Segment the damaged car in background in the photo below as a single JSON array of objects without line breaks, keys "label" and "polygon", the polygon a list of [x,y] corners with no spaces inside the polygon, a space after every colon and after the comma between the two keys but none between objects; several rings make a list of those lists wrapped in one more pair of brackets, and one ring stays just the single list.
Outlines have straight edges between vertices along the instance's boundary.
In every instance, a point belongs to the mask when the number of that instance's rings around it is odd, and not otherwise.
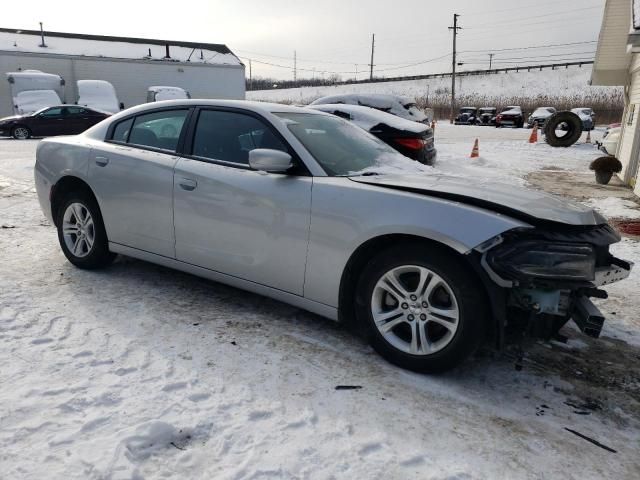
[{"label": "damaged car in background", "polygon": [[406,156],[421,163],[429,165],[434,165],[437,152],[434,145],[434,136],[433,129],[423,124],[403,119],[396,116],[367,107],[353,105],[335,104],[310,105],[309,108],[330,113],[350,121],[377,137],[396,150]]},{"label": "damaged car in background", "polygon": [[[42,210],[57,228],[59,245],[68,260],[79,268],[96,269],[110,265],[117,253],[148,261],[268,296],[328,318],[358,326],[378,353],[393,363],[412,370],[430,372],[446,370],[462,362],[485,340],[501,348],[510,329],[550,339],[571,318],[585,334],[597,338],[605,318],[590,299],[607,297],[603,286],[627,278],[633,265],[612,255],[609,247],[621,239],[603,217],[589,207],[518,186],[443,175],[404,156],[379,139],[341,117],[311,109],[255,102],[212,100],[181,100],[142,105],[117,114],[78,136],[47,139],[38,144],[34,181]],[[120,281],[106,273],[100,275],[101,281]],[[164,122],[177,128],[162,129]]]},{"label": "damaged car in background", "polygon": [[415,101],[409,98],[396,95],[369,93],[371,94],[340,94],[322,97],[309,104],[311,105],[342,104],[363,106],[376,109],[399,117],[408,120],[426,124],[430,124],[433,119],[433,112],[431,109],[421,110],[417,105]]}]

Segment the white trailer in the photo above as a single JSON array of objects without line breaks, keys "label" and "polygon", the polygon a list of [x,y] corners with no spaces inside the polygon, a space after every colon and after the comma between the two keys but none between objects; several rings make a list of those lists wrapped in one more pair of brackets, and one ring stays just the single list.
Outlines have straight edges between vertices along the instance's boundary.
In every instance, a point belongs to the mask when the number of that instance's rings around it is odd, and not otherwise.
[{"label": "white trailer", "polygon": [[22,70],[24,71],[8,72],[6,74],[9,85],[11,106],[12,112],[17,115],[28,114],[43,108],[64,103],[64,91],[65,81],[60,75],[47,73],[37,70]]},{"label": "white trailer", "polygon": [[117,96],[116,91],[112,84],[103,80],[77,80],[77,87],[78,95],[77,104],[80,105],[112,113],[116,113],[120,111],[120,103]]}]

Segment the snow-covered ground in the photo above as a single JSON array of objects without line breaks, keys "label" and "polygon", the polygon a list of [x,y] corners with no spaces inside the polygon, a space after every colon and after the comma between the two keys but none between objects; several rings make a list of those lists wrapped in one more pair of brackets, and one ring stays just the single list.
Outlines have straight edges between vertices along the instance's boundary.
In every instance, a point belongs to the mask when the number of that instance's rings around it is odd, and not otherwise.
[{"label": "snow-covered ground", "polygon": [[[568,344],[538,343],[528,345],[523,363],[509,350],[501,354],[485,349],[455,371],[439,376],[419,375],[398,369],[382,360],[357,336],[328,321],[286,305],[225,286],[135,260],[121,258],[109,269],[97,272],[80,271],[67,263],[58,246],[55,230],[42,217],[33,189],[32,172],[36,141],[0,140],[0,398],[0,479],[148,479],[159,478],[220,479],[326,479],[410,478],[471,480],[489,478],[637,479],[640,468],[640,307],[638,270],[626,281],[610,287],[611,299],[600,303],[609,317],[602,340],[589,340],[570,327]],[[543,170],[585,172],[597,152],[586,144],[560,150],[526,143],[529,131],[441,125],[435,130],[439,157],[435,169],[489,183],[498,180],[523,184],[526,173]],[[640,242],[625,238],[615,252],[640,264]],[[619,210],[612,201],[605,212],[617,216],[636,210],[631,203]],[[475,137],[480,139],[480,160],[468,158]],[[567,428],[593,439],[617,452],[608,451],[572,433]],[[351,390],[336,390],[339,385],[360,386]]]},{"label": "snow-covered ground", "polygon": [[[621,104],[622,96],[622,87],[589,86],[591,66],[576,67],[528,71],[472,76],[459,76],[456,85],[458,99],[462,104],[469,100],[476,106],[502,105],[518,98],[540,99],[538,106],[560,98],[571,102],[573,107],[590,106],[583,103],[605,100],[612,104]],[[451,77],[416,80],[354,84],[254,91],[247,91],[247,99],[275,102],[287,102],[299,104],[307,104],[322,96],[359,93],[363,94],[370,93],[399,95],[414,98],[424,98],[430,105],[442,103],[446,105],[450,96]]]}]

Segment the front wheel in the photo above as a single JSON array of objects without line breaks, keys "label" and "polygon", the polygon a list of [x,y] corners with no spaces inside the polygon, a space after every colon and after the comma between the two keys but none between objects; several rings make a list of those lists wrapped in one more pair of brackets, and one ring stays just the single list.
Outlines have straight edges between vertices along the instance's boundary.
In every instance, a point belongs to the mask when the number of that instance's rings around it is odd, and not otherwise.
[{"label": "front wheel", "polygon": [[95,269],[104,267],[111,263],[116,256],[108,250],[108,240],[99,208],[96,201],[91,195],[84,193],[71,193],[66,198],[58,210],[56,222],[59,242],[64,254],[71,263],[80,268],[87,269]]},{"label": "front wheel", "polygon": [[13,128],[12,133],[13,138],[17,139],[18,140],[22,140],[29,139],[31,136],[31,132],[29,128],[24,126],[17,126]]},{"label": "front wheel", "polygon": [[470,271],[459,258],[441,247],[417,244],[390,248],[371,261],[362,273],[357,287],[356,309],[359,320],[364,324],[373,348],[390,362],[407,369],[423,372],[438,372],[447,370],[459,364],[475,350],[483,339],[485,326],[485,301],[479,285]]}]

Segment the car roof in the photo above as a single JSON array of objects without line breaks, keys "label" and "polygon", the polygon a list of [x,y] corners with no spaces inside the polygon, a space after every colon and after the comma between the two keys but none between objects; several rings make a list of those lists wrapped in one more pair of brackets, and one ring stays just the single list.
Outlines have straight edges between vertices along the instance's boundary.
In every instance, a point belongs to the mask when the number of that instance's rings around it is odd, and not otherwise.
[{"label": "car roof", "polygon": [[255,101],[237,100],[199,99],[180,99],[178,100],[169,100],[147,103],[130,108],[124,111],[129,114],[134,113],[143,112],[147,110],[154,110],[164,107],[178,107],[183,106],[187,107],[200,106],[225,107],[235,107],[259,113],[303,113],[320,114],[320,112],[312,111],[303,107],[272,103]]}]

